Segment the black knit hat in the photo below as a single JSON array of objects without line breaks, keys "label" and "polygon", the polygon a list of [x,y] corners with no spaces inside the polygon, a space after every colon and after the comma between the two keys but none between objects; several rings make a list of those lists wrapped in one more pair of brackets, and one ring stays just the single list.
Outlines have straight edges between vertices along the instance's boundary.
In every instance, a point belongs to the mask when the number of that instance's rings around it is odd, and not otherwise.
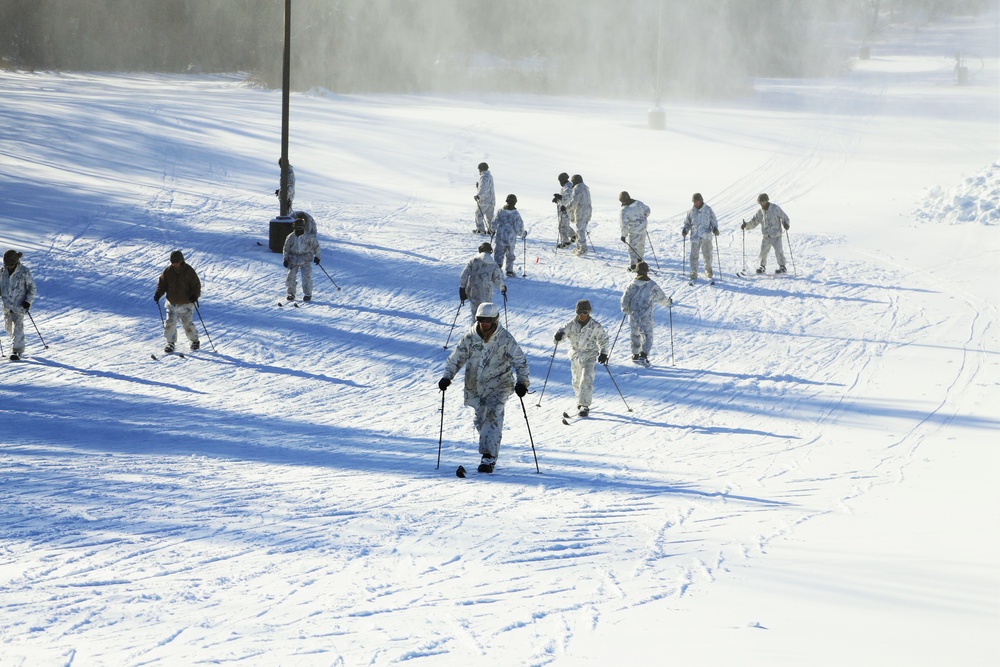
[{"label": "black knit hat", "polygon": [[170,255],[170,263],[184,263],[184,256],[180,250],[174,250]]},{"label": "black knit hat", "polygon": [[587,300],[579,300],[576,305],[576,313],[581,314],[585,313],[589,314],[592,310],[590,302]]},{"label": "black knit hat", "polygon": [[19,260],[22,256],[22,253],[9,248],[4,254],[3,259],[5,265],[9,265],[13,266],[18,264]]}]

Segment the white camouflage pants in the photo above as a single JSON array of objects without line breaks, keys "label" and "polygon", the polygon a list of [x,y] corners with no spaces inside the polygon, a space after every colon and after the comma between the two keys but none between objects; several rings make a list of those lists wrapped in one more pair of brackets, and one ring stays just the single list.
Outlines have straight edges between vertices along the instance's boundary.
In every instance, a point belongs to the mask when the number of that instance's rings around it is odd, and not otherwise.
[{"label": "white camouflage pants", "polygon": [[581,255],[586,254],[589,250],[586,233],[589,222],[589,218],[585,219],[587,220],[577,221],[576,225],[577,241],[574,253]]},{"label": "white camouflage pants", "polygon": [[12,337],[12,352],[16,354],[21,354],[24,350],[25,346],[24,325],[24,315],[23,311],[16,311],[9,309],[5,311],[5,324],[7,333]]},{"label": "white camouflage pants", "polygon": [[774,247],[775,256],[779,266],[785,266],[785,257],[783,251],[781,236],[773,237],[763,236],[759,258],[759,267],[765,267],[768,254],[770,249]]},{"label": "white camouflage pants", "polygon": [[559,243],[568,245],[571,242],[575,235],[573,228],[570,222],[570,218],[568,213],[564,211],[558,211],[558,225]]},{"label": "white camouflage pants", "polygon": [[699,256],[699,250],[704,262],[704,271],[706,276],[710,278],[713,276],[712,261],[712,254],[713,246],[712,235],[708,234],[696,240],[692,239],[691,244],[691,248],[689,257],[691,277],[693,278],[697,277]]},{"label": "white camouflage pants", "polygon": [[474,424],[479,436],[479,454],[497,459],[502,435],[502,431],[506,402],[508,397],[503,394],[479,398],[475,410],[475,419]]},{"label": "white camouflage pants", "polygon": [[504,269],[504,263],[506,263],[506,270],[507,274],[514,275],[514,269],[516,246],[516,238],[511,245],[496,239],[495,246],[495,260],[499,268]]},{"label": "white camouflage pants", "polygon": [[292,296],[296,295],[297,275],[301,270],[302,288],[303,296],[312,296],[313,286],[312,269],[313,263],[310,261],[300,266],[294,264],[290,264],[285,282],[286,286],[287,294]]},{"label": "white camouflage pants", "polygon": [[197,342],[199,339],[196,327],[193,323],[193,316],[195,307],[193,303],[178,305],[174,305],[168,301],[166,307],[166,319],[164,329],[164,334],[167,342],[172,344],[176,343],[177,335],[177,323],[179,319],[186,336],[190,342]]},{"label": "white camouflage pants", "polygon": [[576,396],[578,406],[589,407],[592,401],[593,390],[595,378],[595,370],[597,361],[597,357],[582,357],[572,356],[571,361],[572,383]]},{"label": "white camouflage pants", "polygon": [[493,208],[492,206],[485,208],[480,204],[479,204],[475,213],[475,220],[477,231],[481,233],[492,233]]},{"label": "white camouflage pants", "polygon": [[644,235],[636,235],[628,234],[626,237],[626,242],[628,245],[628,249],[630,261],[630,266],[634,267],[637,263],[643,259],[646,239]]},{"label": "white camouflage pants", "polygon": [[651,313],[644,317],[640,317],[633,313],[629,317],[631,352],[634,355],[643,353],[649,356],[653,342],[654,319]]}]

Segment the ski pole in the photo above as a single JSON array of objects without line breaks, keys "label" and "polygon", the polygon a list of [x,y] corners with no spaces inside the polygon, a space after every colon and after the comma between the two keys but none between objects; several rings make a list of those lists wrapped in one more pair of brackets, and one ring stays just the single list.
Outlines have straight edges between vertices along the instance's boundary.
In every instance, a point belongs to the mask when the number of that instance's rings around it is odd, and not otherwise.
[{"label": "ski pole", "polygon": [[341,291],[341,287],[337,284],[326,270],[321,264],[317,264],[317,265],[330,280],[334,285],[338,291]]},{"label": "ski pole", "polygon": [[43,345],[44,349],[48,349],[49,347],[44,341],[38,328],[34,321],[32,316],[29,310],[25,310],[24,313],[27,314],[32,324],[35,329],[38,336]]},{"label": "ski pole", "polygon": [[651,239],[649,235],[648,230],[646,230],[647,243],[649,244],[650,250],[657,268],[658,269],[660,268]]},{"label": "ski pole", "polygon": [[625,321],[627,317],[627,314],[623,314],[623,316],[617,331],[613,342],[609,351],[609,358],[613,352],[615,346]]},{"label": "ski pole", "polygon": [[[477,208],[483,221],[486,228],[492,239],[494,235],[494,231],[481,206],[479,198],[476,198]],[[477,225],[477,232],[478,230],[478,223]]]},{"label": "ski pole", "polygon": [[597,249],[595,245],[593,244],[591,234],[590,236],[589,230],[588,228],[585,232],[587,238],[590,245],[590,247],[596,257],[597,253]]},{"label": "ski pole", "polygon": [[195,309],[201,322],[206,335],[214,352],[218,352],[211,338],[204,321],[201,315],[199,307],[197,301],[193,304],[195,305]]},{"label": "ski pole", "polygon": [[671,302],[668,306],[669,329],[670,333],[671,353],[671,365],[674,366],[675,365],[674,356],[674,341],[672,319],[672,298]]},{"label": "ski pole", "polygon": [[2,341],[0,341],[0,357],[4,357],[5,359],[6,355],[5,352],[3,350]]},{"label": "ski pole", "polygon": [[618,385],[610,371],[610,368],[606,362],[604,365],[615,387],[630,413],[633,410],[628,405]]},{"label": "ski pole", "polygon": [[507,299],[506,292],[502,292],[504,307],[505,328],[509,329],[509,322],[507,312]]},{"label": "ski pole", "polygon": [[553,352],[550,358],[550,361],[541,392],[540,393],[538,402],[535,407],[540,407],[542,399],[549,377],[558,345],[560,341],[556,341],[554,347]]},{"label": "ski pole", "polygon": [[530,428],[530,424],[528,420],[528,416],[523,399],[524,398],[519,396],[519,398],[522,408],[523,413],[526,421],[526,425],[528,432],[535,463],[536,465],[536,473],[541,473],[538,465],[537,455],[533,441],[533,439]]},{"label": "ski pole", "polygon": [[721,261],[720,252],[719,254],[718,236],[714,234],[714,238],[716,247],[716,257],[718,270],[720,277],[722,276]]},{"label": "ski pole", "polygon": [[444,409],[445,405],[445,391],[441,390],[441,414],[439,438],[439,444],[437,460],[436,470],[440,468],[440,464],[443,436]]},{"label": "ski pole", "polygon": [[686,234],[682,236],[682,258],[681,271],[682,275],[687,275],[687,272],[685,270],[685,261],[687,257],[686,244]]},{"label": "ski pole", "polygon": [[744,275],[747,271],[746,257],[745,242],[745,226],[746,222],[745,219],[742,221],[743,225],[741,226],[743,239],[742,241],[742,245],[743,263],[742,261]]},{"label": "ski pole", "polygon": [[460,304],[456,312],[455,317],[448,336],[444,345],[444,349],[448,349],[448,345],[450,341],[451,336],[457,323],[457,320],[462,308],[464,305],[464,299]]},{"label": "ski pole", "polygon": [[793,270],[793,275],[797,275],[794,262],[794,258],[791,244],[787,229],[784,230],[786,239],[789,249],[789,255],[791,262]]},{"label": "ski pole", "polygon": [[165,327],[165,320],[162,307],[158,299],[157,301],[156,301],[161,318],[161,322],[164,327]]},{"label": "ski pole", "polygon": [[[638,255],[639,254],[635,247],[626,240],[625,237],[622,237],[622,241],[631,251],[632,256],[633,254],[637,258],[635,264],[644,259]],[[631,260],[631,255],[630,256],[630,266],[634,266]]]}]

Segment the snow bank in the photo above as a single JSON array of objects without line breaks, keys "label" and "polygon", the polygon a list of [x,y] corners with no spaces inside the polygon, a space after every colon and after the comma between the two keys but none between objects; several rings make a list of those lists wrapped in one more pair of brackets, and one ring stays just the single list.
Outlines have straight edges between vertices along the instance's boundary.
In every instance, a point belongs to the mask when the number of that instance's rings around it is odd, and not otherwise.
[{"label": "snow bank", "polygon": [[920,221],[953,224],[973,222],[985,225],[1000,225],[1000,208],[996,205],[1000,197],[1000,162],[994,162],[981,172],[965,179],[962,183],[945,191],[939,186],[930,189],[918,208],[914,212],[915,217]]}]

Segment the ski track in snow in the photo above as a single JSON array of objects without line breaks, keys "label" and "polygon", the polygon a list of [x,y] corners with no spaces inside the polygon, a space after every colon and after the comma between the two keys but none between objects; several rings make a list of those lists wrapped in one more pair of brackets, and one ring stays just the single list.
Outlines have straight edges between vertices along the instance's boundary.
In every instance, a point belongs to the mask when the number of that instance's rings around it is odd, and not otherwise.
[{"label": "ski track in snow", "polygon": [[[654,367],[628,365],[628,329],[622,329],[610,368],[633,413],[599,366],[592,417],[565,428],[558,417],[573,399],[565,350],[558,350],[541,407],[535,392],[524,398],[541,472],[537,475],[520,402],[509,402],[498,473],[456,481],[454,466],[475,464],[474,432],[458,386],[445,394],[441,470],[435,469],[441,398],[434,385],[445,359],[458,273],[481,237],[469,234],[470,169],[495,144],[479,124],[457,128],[443,157],[447,179],[462,203],[445,210],[418,190],[300,204],[318,218],[325,267],[343,289],[337,292],[317,267],[316,301],[297,309],[275,305],[284,293],[279,257],[261,247],[271,172],[242,173],[246,160],[270,154],[273,92],[252,90],[227,77],[9,75],[2,87],[22,94],[0,102],[20,141],[8,150],[41,182],[67,183],[69,203],[52,214],[30,257],[41,294],[37,311],[51,349],[29,346],[33,363],[7,368],[4,392],[17,404],[18,432],[3,449],[0,639],[9,655],[134,665],[250,661],[265,656],[299,664],[389,664],[442,655],[484,658],[498,651],[512,664],[547,665],[612,611],[683,598],[816,517],[850,510],[852,498],[900,481],[927,433],[954,420],[964,392],[984,371],[996,306],[939,283],[955,259],[913,270],[884,256],[828,251],[845,243],[792,222],[796,276],[775,280],[732,277],[742,262],[738,221],[759,190],[784,204],[805,196],[851,160],[885,90],[863,83],[848,122],[817,126],[816,118],[797,116],[787,142],[754,170],[719,184],[710,202],[720,215],[723,273],[717,286],[687,287],[676,243],[683,212],[668,217],[652,236],[662,286],[673,295],[674,365],[670,365],[667,309],[658,309]],[[528,218],[527,279],[510,278],[506,318],[530,358],[533,392],[540,391],[552,350],[552,335],[584,293],[597,303],[596,316],[614,337],[627,257],[617,242],[617,213],[600,205],[592,227],[596,253],[581,259],[551,249],[552,213],[542,206]],[[921,345],[921,331],[944,324],[918,305],[933,285],[962,301],[963,354],[920,409],[877,399],[885,356]],[[163,346],[152,292],[168,251],[180,246],[205,283],[200,309],[218,352],[202,334],[202,351],[151,360]],[[146,129],[149,154],[132,164],[101,165],[96,156],[121,119]],[[38,149],[73,123],[72,116],[19,117],[37,87],[68,114],[95,115],[94,136]],[[852,437],[874,414],[893,425],[882,442]],[[345,103],[374,121],[397,118],[372,99]],[[245,146],[236,156],[198,144],[197,124],[220,143]],[[320,125],[331,99],[309,99],[302,123]],[[241,114],[242,129],[213,118],[221,108]],[[330,154],[347,152],[352,144],[327,138]],[[451,346],[469,320],[462,308]],[[759,236],[746,245],[751,266]]]}]

